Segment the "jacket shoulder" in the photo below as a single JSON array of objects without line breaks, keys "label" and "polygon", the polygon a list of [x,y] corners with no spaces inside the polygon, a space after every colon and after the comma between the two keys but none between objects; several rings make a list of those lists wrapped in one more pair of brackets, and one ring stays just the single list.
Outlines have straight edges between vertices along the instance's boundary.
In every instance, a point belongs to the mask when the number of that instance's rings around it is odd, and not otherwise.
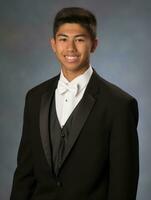
[{"label": "jacket shoulder", "polygon": [[52,90],[51,89],[56,82],[58,81],[59,77],[59,75],[58,75],[54,77],[52,77],[52,78],[45,81],[39,84],[32,88],[27,92],[27,96],[39,95],[44,93],[48,91],[48,90]]},{"label": "jacket shoulder", "polygon": [[123,90],[123,89],[116,85],[106,80],[100,76],[101,75],[96,74],[98,82],[100,93],[102,93],[105,97],[111,101],[118,101],[116,102],[123,101],[128,101],[136,98],[134,98],[134,97],[127,92]]},{"label": "jacket shoulder", "polygon": [[125,113],[129,111],[135,113],[135,118],[137,123],[138,119],[138,104],[136,98],[131,95],[119,87],[112,83],[104,79],[97,74],[97,78],[100,92],[100,97],[99,99],[101,103],[103,101],[106,108],[108,108],[110,114],[115,117],[115,116],[119,115],[120,117],[122,113]]}]

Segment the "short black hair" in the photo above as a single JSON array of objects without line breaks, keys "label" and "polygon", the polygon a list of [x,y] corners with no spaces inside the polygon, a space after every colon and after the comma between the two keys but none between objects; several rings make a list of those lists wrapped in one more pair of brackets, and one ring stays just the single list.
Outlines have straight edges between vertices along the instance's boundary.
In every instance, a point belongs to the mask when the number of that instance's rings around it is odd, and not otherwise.
[{"label": "short black hair", "polygon": [[97,23],[96,18],[93,13],[88,10],[84,9],[85,8],[75,7],[68,7],[60,10],[56,15],[54,20],[53,29],[53,35],[55,39],[55,37],[57,32],[60,26],[64,24],[65,23],[75,23],[79,24],[86,29],[89,33],[92,39],[95,39],[96,37],[96,31]]}]

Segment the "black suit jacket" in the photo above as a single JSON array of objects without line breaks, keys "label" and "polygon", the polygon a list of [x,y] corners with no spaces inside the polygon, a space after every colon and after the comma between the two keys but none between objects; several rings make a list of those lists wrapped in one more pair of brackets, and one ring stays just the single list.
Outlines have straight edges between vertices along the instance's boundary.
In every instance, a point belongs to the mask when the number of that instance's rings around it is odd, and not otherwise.
[{"label": "black suit jacket", "polygon": [[29,91],[26,98],[24,113],[24,119],[23,132],[18,154],[18,161],[15,173],[11,195],[11,200],[135,200],[137,188],[139,169],[138,146],[137,126],[138,120],[138,114],[137,103],[135,99],[117,87],[103,79],[94,71],[81,101],[81,105],[78,109],[77,115],[73,123],[73,127],[71,140],[66,152],[59,171],[58,176],[54,176],[52,165],[52,153],[51,142],[49,138],[49,111],[50,103],[58,82],[59,75],[43,83]]}]

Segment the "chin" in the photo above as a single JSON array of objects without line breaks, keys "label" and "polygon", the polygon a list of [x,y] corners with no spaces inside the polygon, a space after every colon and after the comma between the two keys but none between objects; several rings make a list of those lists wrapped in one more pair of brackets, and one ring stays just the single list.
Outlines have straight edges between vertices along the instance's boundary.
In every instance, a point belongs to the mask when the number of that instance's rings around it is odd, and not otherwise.
[{"label": "chin", "polygon": [[74,71],[72,72],[77,71],[81,70],[81,67],[79,66],[75,66],[71,64],[72,65],[64,66],[63,65],[63,69],[69,71]]}]

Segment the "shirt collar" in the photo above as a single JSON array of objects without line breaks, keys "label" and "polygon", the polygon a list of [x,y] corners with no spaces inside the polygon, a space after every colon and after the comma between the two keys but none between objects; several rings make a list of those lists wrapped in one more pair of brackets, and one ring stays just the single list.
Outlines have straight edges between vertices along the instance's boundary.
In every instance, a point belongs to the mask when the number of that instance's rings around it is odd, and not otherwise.
[{"label": "shirt collar", "polygon": [[74,79],[72,81],[68,81],[63,74],[62,70],[61,69],[60,80],[62,81],[66,84],[71,86],[78,85],[79,87],[79,91],[81,91],[88,83],[93,72],[93,70],[91,66],[91,64],[88,69],[82,74],[78,76]]}]

